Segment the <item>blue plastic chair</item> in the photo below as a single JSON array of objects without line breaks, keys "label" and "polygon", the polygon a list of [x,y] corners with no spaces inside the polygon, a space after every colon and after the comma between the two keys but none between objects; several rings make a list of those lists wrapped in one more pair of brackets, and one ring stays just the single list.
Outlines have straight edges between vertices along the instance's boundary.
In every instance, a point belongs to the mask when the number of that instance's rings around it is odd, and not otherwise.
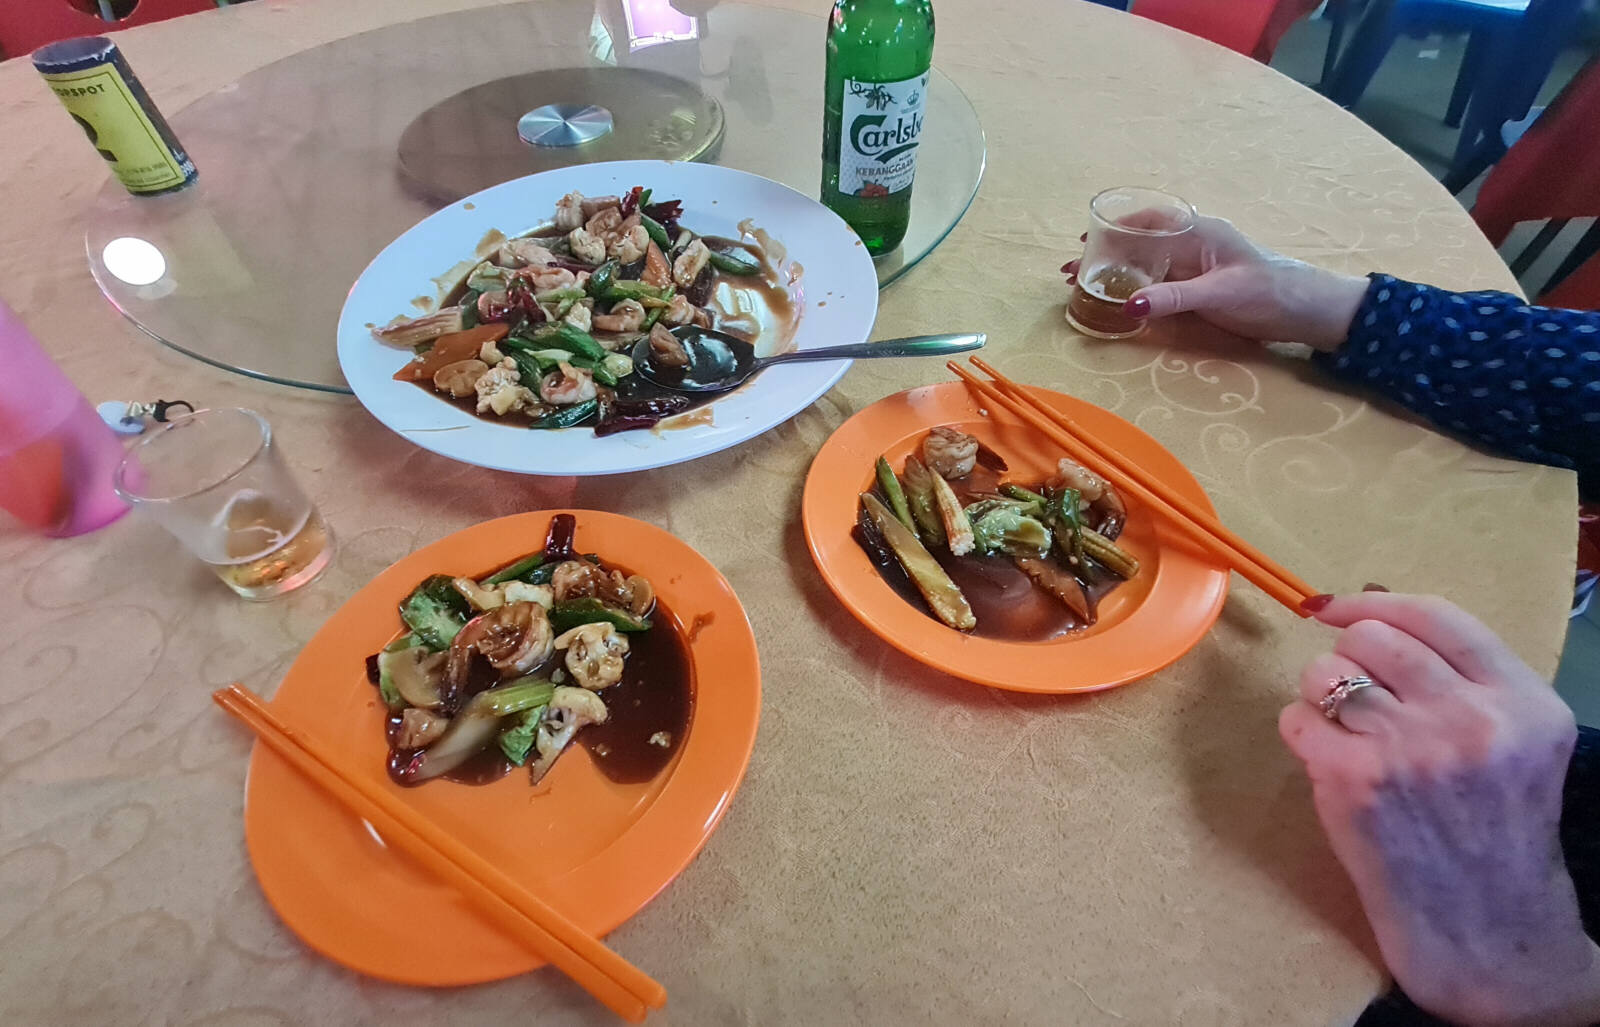
[{"label": "blue plastic chair", "polygon": [[1483,48],[1480,86],[1474,90],[1467,106],[1454,157],[1443,183],[1454,193],[1462,189],[1507,152],[1508,143],[1503,130],[1506,125],[1528,117],[1560,51],[1573,38],[1582,10],[1582,0],[1535,0],[1515,31],[1498,34]]},{"label": "blue plastic chair", "polygon": [[1323,92],[1347,109],[1357,102],[1397,38],[1403,34],[1420,34],[1433,31],[1469,31],[1470,38],[1445,119],[1447,125],[1461,124],[1461,134],[1449,178],[1459,178],[1468,162],[1479,161],[1478,172],[1504,151],[1498,135],[1501,123],[1525,117],[1581,12],[1582,0],[1370,0],[1349,44],[1335,62],[1334,54],[1344,22],[1357,6],[1356,0],[1330,0],[1328,13],[1333,22],[1328,58],[1325,62]]},{"label": "blue plastic chair", "polygon": [[[1357,103],[1395,41],[1403,34],[1421,34],[1432,31],[1468,31],[1471,35],[1451,103],[1452,113],[1447,122],[1459,117],[1483,59],[1483,52],[1495,34],[1514,29],[1534,0],[1369,0],[1363,12],[1361,0],[1330,0],[1326,14],[1331,23],[1330,41],[1324,63],[1323,92],[1341,106],[1352,107]],[[1359,12],[1361,17],[1349,45],[1339,54],[1339,45],[1347,22]]]}]

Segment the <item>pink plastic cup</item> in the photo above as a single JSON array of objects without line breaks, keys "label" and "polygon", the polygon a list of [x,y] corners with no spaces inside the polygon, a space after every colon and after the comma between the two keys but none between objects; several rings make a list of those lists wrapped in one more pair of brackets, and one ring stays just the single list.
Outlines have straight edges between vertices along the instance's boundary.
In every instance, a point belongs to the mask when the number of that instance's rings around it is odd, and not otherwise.
[{"label": "pink plastic cup", "polygon": [[54,536],[72,536],[100,528],[126,513],[128,506],[112,489],[112,475],[124,456],[122,443],[88,401],[49,358],[12,310],[0,301],[0,388],[0,506],[32,529]]}]

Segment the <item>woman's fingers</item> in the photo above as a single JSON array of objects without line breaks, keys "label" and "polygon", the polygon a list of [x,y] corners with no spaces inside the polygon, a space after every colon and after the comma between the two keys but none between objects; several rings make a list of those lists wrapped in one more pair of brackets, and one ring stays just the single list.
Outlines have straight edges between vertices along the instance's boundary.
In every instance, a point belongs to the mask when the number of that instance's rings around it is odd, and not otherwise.
[{"label": "woman's fingers", "polygon": [[1411,635],[1384,621],[1368,619],[1355,622],[1341,632],[1334,648],[1335,653],[1364,667],[1403,701],[1460,690],[1467,683],[1438,653]]},{"label": "woman's fingers", "polygon": [[1475,682],[1485,684],[1524,674],[1524,665],[1494,633],[1474,617],[1448,601],[1434,596],[1416,596],[1378,592],[1364,592],[1359,594],[1335,597],[1312,614],[1320,621],[1331,626],[1344,628],[1365,620],[1381,621],[1411,636],[1436,654],[1460,675]]},{"label": "woman's fingers", "polygon": [[1132,316],[1164,317],[1183,312],[1205,310],[1221,306],[1227,298],[1227,283],[1210,274],[1184,281],[1170,281],[1145,287],[1135,292],[1128,301],[1127,312]]},{"label": "woman's fingers", "polygon": [[1354,768],[1367,764],[1374,758],[1375,751],[1371,738],[1354,732],[1327,718],[1316,708],[1302,701],[1289,704],[1281,713],[1279,719],[1280,736],[1291,752],[1305,764],[1314,783],[1323,775],[1343,768]]},{"label": "woman's fingers", "polygon": [[1348,697],[1340,706],[1338,722],[1347,730],[1364,735],[1377,735],[1392,729],[1402,701],[1387,688],[1385,680],[1372,669],[1345,656],[1331,653],[1320,655],[1311,661],[1303,671],[1299,683],[1299,692],[1304,703],[1325,719],[1319,704],[1342,679],[1365,677],[1373,678],[1376,686],[1361,689]]}]

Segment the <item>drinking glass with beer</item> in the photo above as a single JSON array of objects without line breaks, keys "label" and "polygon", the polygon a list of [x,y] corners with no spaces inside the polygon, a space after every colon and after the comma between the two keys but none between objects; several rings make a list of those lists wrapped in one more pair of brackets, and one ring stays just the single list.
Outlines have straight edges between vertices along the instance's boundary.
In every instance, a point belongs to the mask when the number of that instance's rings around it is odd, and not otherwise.
[{"label": "drinking glass with beer", "polygon": [[1090,225],[1075,284],[1066,309],[1066,320],[1081,333],[1102,339],[1119,339],[1133,336],[1144,330],[1145,322],[1124,314],[1124,304],[1137,290],[1164,280],[1169,270],[1176,239],[1192,229],[1197,218],[1193,206],[1178,196],[1158,190],[1138,187],[1116,187],[1097,194],[1090,203]]},{"label": "drinking glass with beer", "polygon": [[243,598],[257,600],[275,598],[312,580],[326,568],[333,553],[332,536],[317,510],[295,482],[274,445],[270,425],[255,412],[243,409],[204,409],[176,419],[135,443],[113,476],[117,494],[151,516]]}]

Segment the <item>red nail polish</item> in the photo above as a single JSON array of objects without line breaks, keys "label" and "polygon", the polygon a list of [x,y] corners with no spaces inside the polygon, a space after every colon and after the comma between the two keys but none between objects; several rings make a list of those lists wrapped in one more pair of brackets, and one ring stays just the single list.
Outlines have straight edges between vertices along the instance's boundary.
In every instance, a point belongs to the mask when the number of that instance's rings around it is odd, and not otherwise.
[{"label": "red nail polish", "polygon": [[1080,235],[1080,242],[1087,242],[1088,237],[1087,232]]},{"label": "red nail polish", "polygon": [[1373,582],[1369,582],[1363,586],[1362,592],[1383,592],[1388,594],[1391,590],[1380,584]]},{"label": "red nail polish", "polygon": [[1072,262],[1070,261],[1063,264],[1060,270],[1063,273],[1070,273],[1072,266]]},{"label": "red nail polish", "polygon": [[1308,615],[1313,615],[1322,610],[1336,598],[1332,594],[1320,594],[1305,598],[1300,605],[1301,610]]},{"label": "red nail polish", "polygon": [[1151,313],[1151,303],[1147,297],[1135,297],[1125,302],[1124,313],[1128,316],[1140,319],[1149,317]]}]

